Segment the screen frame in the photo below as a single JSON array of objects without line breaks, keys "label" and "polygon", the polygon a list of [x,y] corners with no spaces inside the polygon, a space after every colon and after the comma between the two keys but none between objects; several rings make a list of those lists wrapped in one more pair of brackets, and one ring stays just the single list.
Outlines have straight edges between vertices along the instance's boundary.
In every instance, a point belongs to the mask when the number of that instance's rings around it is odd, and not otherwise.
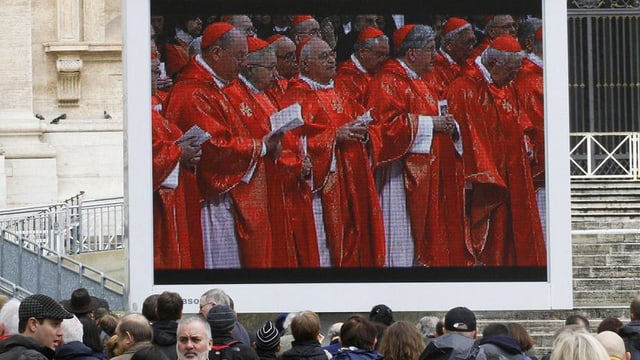
[{"label": "screen frame", "polygon": [[[396,311],[445,310],[462,304],[474,310],[516,310],[569,309],[573,307],[570,214],[568,67],[567,22],[566,3],[555,0],[541,0],[544,38],[545,120],[546,153],[555,155],[547,158],[547,235],[549,239],[547,281],[519,282],[515,281],[449,282],[356,282],[294,283],[229,284],[211,279],[211,283],[194,285],[178,284],[159,285],[154,283],[153,254],[153,211],[152,207],[151,142],[151,116],[150,79],[149,22],[150,0],[123,1],[124,40],[123,53],[125,87],[124,92],[125,118],[125,240],[128,261],[125,267],[128,278],[126,295],[128,311],[141,311],[143,301],[149,295],[167,290],[179,292],[185,301],[184,313],[197,313],[200,295],[211,288],[222,288],[233,297],[239,312],[263,313],[309,309],[319,312],[347,312],[368,311],[373,304],[384,303]],[[338,295],[339,301],[329,300]]]}]

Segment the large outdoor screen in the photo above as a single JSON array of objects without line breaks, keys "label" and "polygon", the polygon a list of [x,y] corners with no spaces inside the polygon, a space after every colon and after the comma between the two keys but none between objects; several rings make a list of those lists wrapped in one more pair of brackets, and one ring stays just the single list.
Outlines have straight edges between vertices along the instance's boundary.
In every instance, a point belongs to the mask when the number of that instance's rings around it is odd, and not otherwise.
[{"label": "large outdoor screen", "polygon": [[[566,4],[558,1],[419,1],[238,1],[147,0],[124,2],[126,23],[125,45],[127,177],[129,304],[131,311],[140,311],[143,300],[149,295],[167,290],[179,292],[185,300],[185,313],[198,312],[199,295],[214,287],[222,288],[233,297],[239,312],[273,312],[308,309],[320,312],[364,311],[381,302],[397,311],[444,310],[461,304],[475,310],[568,308],[572,307],[568,151],[568,126]],[[355,38],[357,14],[366,14],[387,36],[394,59],[395,30],[409,24],[424,24],[440,35],[451,17],[468,20],[477,37],[488,37],[481,29],[489,22],[506,32],[534,18],[542,20],[543,50],[544,118],[535,134],[523,129],[522,150],[504,140],[509,136],[494,129],[513,129],[506,118],[481,120],[500,125],[486,130],[490,146],[501,143],[499,161],[486,158],[491,151],[479,150],[474,135],[481,117],[488,117],[475,102],[483,102],[482,95],[469,92],[470,98],[456,85],[441,93],[430,87],[428,99],[411,101],[437,102],[435,113],[395,114],[417,123],[417,115],[439,115],[450,110],[459,125],[451,133],[451,147],[441,152],[419,150],[400,158],[375,163],[385,150],[376,150],[376,142],[385,143],[373,131],[385,113],[378,110],[393,86],[382,81],[378,83],[382,96],[371,90],[353,114],[374,114],[369,133],[362,146],[364,167],[341,162],[345,155],[329,155],[325,174],[320,171],[322,152],[316,160],[311,149],[322,139],[335,154],[344,150],[318,134],[291,131],[293,159],[310,158],[311,170],[290,182],[274,168],[287,161],[277,159],[270,168],[264,150],[247,163],[241,150],[226,148],[215,155],[203,154],[242,140],[229,141],[235,130],[222,134],[211,131],[206,118],[184,121],[180,117],[189,112],[172,111],[202,101],[171,93],[181,79],[165,49],[177,44],[175,28],[191,18],[199,21],[203,30],[209,22],[228,21],[231,14],[248,14],[254,22],[250,32],[266,40],[276,18],[290,20],[299,15],[313,15],[329,48],[337,50],[338,62],[348,60]],[[214,146],[204,145],[201,163],[190,168],[163,169],[152,148],[152,110],[186,134],[198,122],[211,135]],[[255,111],[240,97],[236,107],[231,96],[223,95],[223,111],[206,115],[223,123],[251,119]],[[152,107],[151,68],[173,76],[173,87],[165,89],[163,107]],[[514,83],[507,85],[518,96],[522,114],[511,118],[519,128],[531,129],[534,115],[525,114],[526,89]],[[160,58],[152,60],[150,45],[152,16],[165,22]],[[399,192],[385,192],[385,172],[391,172],[394,160],[400,173]],[[503,169],[500,180],[471,169],[467,159]],[[178,199],[178,214],[158,205]],[[314,120],[303,103],[301,113],[305,126]],[[457,165],[466,176],[455,180],[450,169]],[[274,101],[262,122],[282,107]],[[339,98],[331,105],[340,112],[347,100]],[[443,36],[436,36],[434,51],[443,48]],[[177,188],[178,181],[189,181],[190,189]],[[429,71],[419,77],[432,87]],[[346,54],[340,43],[351,41]],[[517,106],[502,100],[499,107]],[[244,176],[231,180],[233,170]],[[217,161],[215,165],[203,166],[203,161]],[[157,173],[169,180],[156,181]]]}]

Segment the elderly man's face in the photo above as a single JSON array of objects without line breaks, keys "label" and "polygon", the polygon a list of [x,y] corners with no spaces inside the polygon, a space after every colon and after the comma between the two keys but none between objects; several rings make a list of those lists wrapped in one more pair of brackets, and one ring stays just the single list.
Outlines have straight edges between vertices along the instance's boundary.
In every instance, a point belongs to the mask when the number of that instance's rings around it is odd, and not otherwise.
[{"label": "elderly man's face", "polygon": [[201,35],[202,31],[203,21],[199,18],[195,18],[193,19],[187,20],[185,24],[185,29],[188,34],[195,38],[196,37],[200,35]]},{"label": "elderly man's face", "polygon": [[487,31],[490,37],[493,39],[503,35],[508,35],[515,36],[517,29],[517,25],[512,16],[510,15],[495,15],[494,20],[495,24],[489,27],[487,27]]},{"label": "elderly man's face", "polygon": [[193,360],[204,360],[208,359],[208,355],[211,345],[211,339],[207,336],[204,325],[198,321],[193,321],[182,325],[178,328],[176,337],[177,337],[176,349],[179,360],[184,360],[188,359]]},{"label": "elderly man's face", "polygon": [[277,56],[277,68],[279,75],[287,79],[292,78],[298,71],[298,66],[295,52],[296,48],[295,44],[289,38],[284,38],[277,41],[276,58]]},{"label": "elderly man's face", "polygon": [[[225,48],[214,46],[205,54],[211,61],[212,65],[218,76],[225,80],[230,81],[236,78],[240,72],[241,68],[245,66],[248,52],[248,48],[246,35],[242,31],[233,30],[233,41]],[[209,58],[209,56],[213,56],[215,58]]]},{"label": "elderly man's face", "polygon": [[34,318],[30,318],[28,325],[32,331],[32,337],[40,344],[53,350],[62,343],[62,331],[61,326],[62,320],[56,319],[47,319],[41,320],[42,323]]},{"label": "elderly man's face", "polygon": [[374,74],[381,68],[389,56],[389,46],[388,41],[379,40],[373,45],[371,49],[362,49],[359,53],[359,60],[361,64],[369,73]]},{"label": "elderly man's face", "polygon": [[306,45],[311,47],[311,52],[309,57],[306,61],[307,76],[312,79],[322,84],[327,84],[334,78],[336,71],[335,53],[326,42],[319,40],[313,40]]},{"label": "elderly man's face", "polygon": [[319,23],[314,19],[310,19],[303,22],[300,26],[302,26],[302,31],[296,34],[294,41],[298,44],[304,40],[310,37],[321,38],[321,34],[320,27]]},{"label": "elderly man's face", "polygon": [[421,76],[433,70],[436,52],[435,44],[434,40],[427,42],[427,45],[420,49],[412,49],[412,67],[415,72],[420,76]]},{"label": "elderly man's face", "polygon": [[275,53],[271,52],[266,52],[262,57],[253,63],[247,65],[250,69],[253,76],[252,83],[257,89],[262,91],[266,90],[272,86],[276,78],[277,72],[277,62]]},{"label": "elderly man's face", "polygon": [[521,66],[522,60],[518,58],[510,58],[503,64],[495,64],[488,69],[494,82],[496,86],[501,87],[508,85],[512,80],[514,80]]},{"label": "elderly man's face", "polygon": [[471,28],[468,28],[463,30],[456,36],[454,40],[449,43],[445,46],[445,51],[459,64],[464,64],[465,60],[469,58],[473,51],[476,40],[475,34]]},{"label": "elderly man's face", "polygon": [[199,314],[202,318],[206,320],[209,310],[215,306],[217,304],[214,302],[207,302],[206,298],[205,297],[201,297],[199,305],[199,310],[200,308]]},{"label": "elderly man's face", "polygon": [[239,15],[241,16],[237,16],[233,24],[235,28],[246,34],[247,37],[254,37],[256,36],[255,29],[251,20],[249,16],[243,15]]}]

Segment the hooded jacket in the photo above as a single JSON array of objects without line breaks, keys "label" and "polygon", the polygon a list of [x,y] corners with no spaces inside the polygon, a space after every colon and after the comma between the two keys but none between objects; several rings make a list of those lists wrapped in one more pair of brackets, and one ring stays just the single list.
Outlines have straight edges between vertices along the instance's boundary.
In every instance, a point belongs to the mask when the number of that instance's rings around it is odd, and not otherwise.
[{"label": "hooded jacket", "polygon": [[152,322],[153,334],[153,343],[159,347],[169,360],[176,360],[177,358],[176,344],[177,340],[177,330],[178,322],[171,320],[163,320],[159,321]]},{"label": "hooded jacket", "polygon": [[332,359],[335,360],[377,360],[382,359],[383,356],[377,351],[373,350],[367,350],[354,347],[340,348]]},{"label": "hooded jacket", "polygon": [[53,359],[55,352],[50,348],[43,346],[33,339],[31,338],[20,335],[15,335],[0,341],[0,360],[42,360]]},{"label": "hooded jacket", "polygon": [[480,342],[480,347],[483,351],[487,359],[488,360],[523,360],[523,354],[519,344],[515,338],[508,336],[492,336],[484,339]]},{"label": "hooded jacket", "polygon": [[486,357],[482,349],[479,348],[474,339],[469,338],[455,333],[448,333],[432,340],[427,346],[419,358],[419,360],[486,360]]},{"label": "hooded jacket", "polygon": [[107,360],[106,354],[102,352],[96,352],[92,349],[79,341],[73,341],[56,348],[54,359],[59,360]]},{"label": "hooded jacket", "polygon": [[320,344],[316,341],[292,341],[292,348],[288,350],[281,354],[278,360],[298,360],[302,359],[307,360],[328,360],[327,353],[321,348]]},{"label": "hooded jacket", "polygon": [[640,360],[640,321],[636,320],[630,322],[626,325],[619,329],[619,334],[623,339],[626,347],[626,351],[630,352],[631,356],[631,360]]}]

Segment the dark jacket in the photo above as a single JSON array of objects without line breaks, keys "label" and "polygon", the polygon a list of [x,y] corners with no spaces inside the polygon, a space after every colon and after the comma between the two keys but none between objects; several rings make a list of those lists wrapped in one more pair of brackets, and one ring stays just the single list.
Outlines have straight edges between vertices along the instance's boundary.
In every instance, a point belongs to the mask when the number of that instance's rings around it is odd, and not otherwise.
[{"label": "dark jacket", "polygon": [[418,360],[486,360],[484,353],[477,344],[474,339],[469,338],[462,335],[452,333],[448,333],[432,340],[427,346],[420,356]]},{"label": "dark jacket", "polygon": [[324,351],[325,350],[327,351],[332,355],[334,355],[339,351],[340,347],[341,347],[339,338],[335,338],[337,339],[332,340],[329,345],[322,347]]},{"label": "dark jacket", "polygon": [[626,351],[630,352],[631,356],[631,360],[640,360],[640,321],[636,320],[630,322],[626,325],[619,329],[618,333],[623,339],[626,347]]},{"label": "dark jacket", "polygon": [[328,360],[327,354],[321,347],[319,341],[292,341],[292,348],[286,351],[280,355],[279,360],[297,360],[301,359],[308,360]]},{"label": "dark jacket", "polygon": [[523,354],[519,343],[515,338],[508,336],[493,336],[483,339],[480,343],[480,348],[483,350],[487,360],[523,360]]},{"label": "dark jacket", "polygon": [[72,341],[56,348],[54,359],[59,360],[107,360],[106,355],[102,352],[96,352],[81,342],[77,341]]},{"label": "dark jacket", "polygon": [[256,349],[256,352],[260,360],[275,360],[278,358],[274,350],[266,350]]},{"label": "dark jacket", "polygon": [[382,359],[382,355],[378,351],[374,350],[366,350],[353,347],[346,348],[340,348],[336,354],[332,359],[333,360],[375,360]]},{"label": "dark jacket", "polygon": [[171,320],[163,320],[159,321],[152,322],[153,334],[153,343],[166,355],[169,360],[177,360],[177,352],[176,348],[177,336],[177,330],[178,322]]},{"label": "dark jacket", "polygon": [[41,345],[33,339],[31,338],[19,335],[15,335],[0,341],[0,360],[42,360],[53,359],[55,352],[49,348]]},{"label": "dark jacket", "polygon": [[[217,360],[222,358],[232,360],[259,360],[258,356],[252,347],[243,343],[239,342],[231,336],[231,333],[227,334],[228,335],[213,334],[213,341],[214,349],[209,352],[209,359]],[[215,347],[222,346],[226,344],[231,344],[230,346],[219,351],[220,355],[216,354]]]}]

